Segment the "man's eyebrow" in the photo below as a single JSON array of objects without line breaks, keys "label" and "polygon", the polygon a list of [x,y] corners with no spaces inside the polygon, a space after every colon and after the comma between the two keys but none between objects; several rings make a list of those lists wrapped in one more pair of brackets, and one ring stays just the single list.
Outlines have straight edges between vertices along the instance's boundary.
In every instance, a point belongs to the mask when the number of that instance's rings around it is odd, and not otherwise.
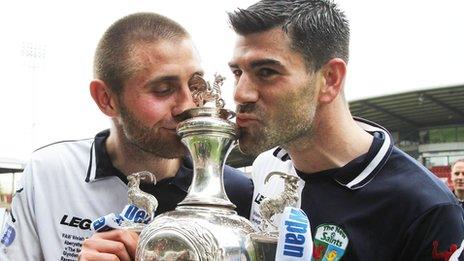
[{"label": "man's eyebrow", "polygon": [[230,62],[228,63],[229,67],[234,68],[238,68],[238,64],[237,64],[233,62]]},{"label": "man's eyebrow", "polygon": [[276,60],[272,59],[259,59],[261,60],[256,60],[251,62],[250,65],[252,68],[261,66],[266,65],[273,65],[282,66],[282,63]]},{"label": "man's eyebrow", "polygon": [[[272,59],[259,59],[261,60],[257,60],[250,62],[250,67],[253,68],[266,65],[282,66],[282,64],[280,61]],[[228,65],[232,68],[237,68],[239,67],[238,64],[237,64],[233,62],[229,62]]]},{"label": "man's eyebrow", "polygon": [[149,81],[145,86],[148,87],[152,86],[151,87],[155,86],[160,83],[165,82],[171,82],[180,81],[180,79],[178,76],[174,75],[166,75],[164,76],[157,77]]}]

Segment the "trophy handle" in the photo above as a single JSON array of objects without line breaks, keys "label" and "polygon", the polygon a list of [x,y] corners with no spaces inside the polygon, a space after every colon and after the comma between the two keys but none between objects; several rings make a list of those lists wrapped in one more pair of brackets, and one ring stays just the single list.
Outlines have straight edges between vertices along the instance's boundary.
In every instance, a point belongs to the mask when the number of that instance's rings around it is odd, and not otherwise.
[{"label": "trophy handle", "polygon": [[278,197],[274,198],[267,198],[262,201],[260,205],[260,209],[262,220],[262,224],[261,228],[262,232],[267,233],[269,225],[276,229],[278,228],[272,221],[273,216],[277,214],[282,213],[287,206],[295,206],[299,198],[298,193],[298,184],[299,178],[295,176],[287,174],[282,172],[275,171],[269,173],[266,177],[264,183],[267,184],[270,178],[274,176],[278,176],[284,180],[284,190]]},{"label": "trophy handle", "polygon": [[[133,205],[140,209],[145,210],[147,215],[145,220],[149,221],[153,220],[155,212],[158,206],[158,202],[156,198],[152,195],[143,191],[139,189],[141,179],[146,180],[156,185],[156,176],[152,173],[148,171],[140,171],[142,172],[133,173],[127,177],[128,181],[128,203]],[[145,224],[132,222],[133,221],[124,221],[123,226],[129,228],[138,227],[134,230],[140,230],[140,226],[145,226]]]}]

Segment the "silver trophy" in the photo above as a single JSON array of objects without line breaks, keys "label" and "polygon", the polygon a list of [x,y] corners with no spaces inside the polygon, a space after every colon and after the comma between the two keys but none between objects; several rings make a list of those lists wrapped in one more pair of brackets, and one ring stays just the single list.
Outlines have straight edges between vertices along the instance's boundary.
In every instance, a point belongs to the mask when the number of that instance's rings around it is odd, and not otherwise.
[{"label": "silver trophy", "polygon": [[179,116],[180,123],[177,128],[177,133],[190,152],[193,161],[194,171],[192,182],[188,194],[184,200],[180,202],[174,211],[168,212],[156,217],[141,233],[136,253],[136,260],[252,260],[250,252],[252,247],[248,235],[255,231],[248,220],[237,215],[234,204],[230,202],[224,190],[223,177],[223,171],[226,158],[235,143],[237,136],[236,125],[229,120],[234,117],[234,113],[223,108],[224,103],[220,96],[220,87],[225,78],[216,75],[215,82],[211,85],[199,76],[195,76],[190,83],[193,98],[198,107],[186,111]]}]

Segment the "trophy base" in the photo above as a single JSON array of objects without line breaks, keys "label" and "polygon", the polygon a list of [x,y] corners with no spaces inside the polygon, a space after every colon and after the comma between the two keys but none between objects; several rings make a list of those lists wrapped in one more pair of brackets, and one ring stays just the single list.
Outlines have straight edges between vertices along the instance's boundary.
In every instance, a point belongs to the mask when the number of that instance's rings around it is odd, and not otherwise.
[{"label": "trophy base", "polygon": [[268,261],[273,261],[275,260],[278,238],[274,237],[260,233],[250,233],[249,238],[248,249],[250,254],[251,260]]}]

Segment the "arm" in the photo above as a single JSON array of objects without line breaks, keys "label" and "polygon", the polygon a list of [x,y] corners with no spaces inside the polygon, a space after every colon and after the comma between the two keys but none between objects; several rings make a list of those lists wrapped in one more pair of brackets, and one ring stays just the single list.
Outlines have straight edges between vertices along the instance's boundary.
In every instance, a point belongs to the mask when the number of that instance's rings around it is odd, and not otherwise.
[{"label": "arm", "polygon": [[19,189],[18,189],[14,195],[11,207],[10,215],[7,219],[0,236],[1,240],[0,247],[0,260],[42,260],[44,259],[36,227],[36,223],[34,207],[34,187],[32,183],[33,168],[31,163],[29,163],[24,170]]},{"label": "arm", "polygon": [[118,229],[111,231],[96,233],[91,237],[87,239],[83,242],[82,250],[79,254],[79,260],[84,261],[99,260],[103,261],[108,260],[116,260],[127,261],[134,260],[138,239],[139,237],[137,233],[131,231]]},{"label": "arm", "polygon": [[459,205],[447,204],[438,206],[430,210],[426,213],[415,220],[406,233],[406,239],[403,246],[402,253],[398,253],[399,257],[398,260],[443,260],[447,261],[452,254],[459,248],[464,238],[464,211]]}]

